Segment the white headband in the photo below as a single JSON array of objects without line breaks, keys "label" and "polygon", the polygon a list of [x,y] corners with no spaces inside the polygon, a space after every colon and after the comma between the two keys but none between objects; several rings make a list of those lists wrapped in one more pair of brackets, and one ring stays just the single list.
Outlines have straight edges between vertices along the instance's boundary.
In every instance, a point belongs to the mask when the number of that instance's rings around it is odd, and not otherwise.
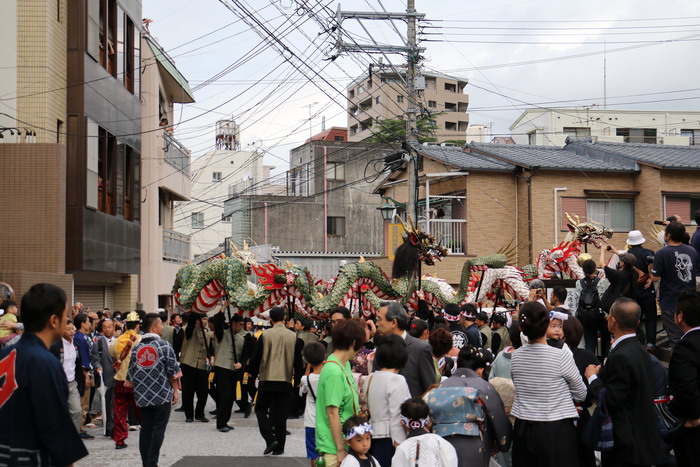
[{"label": "white headband", "polygon": [[347,432],[345,436],[345,440],[350,440],[356,436],[361,435],[368,433],[372,434],[372,428],[371,424],[366,422],[356,426],[354,426]]},{"label": "white headband", "polygon": [[455,322],[459,321],[461,313],[455,316],[448,313],[443,309],[442,312],[443,316],[446,320],[451,322]]},{"label": "white headband", "polygon": [[421,419],[411,419],[401,414],[401,420],[404,425],[412,430],[423,428],[427,425],[429,419],[428,417]]},{"label": "white headband", "polygon": [[550,320],[554,319],[558,319],[563,321],[567,320],[569,316],[568,314],[557,311],[550,311]]}]

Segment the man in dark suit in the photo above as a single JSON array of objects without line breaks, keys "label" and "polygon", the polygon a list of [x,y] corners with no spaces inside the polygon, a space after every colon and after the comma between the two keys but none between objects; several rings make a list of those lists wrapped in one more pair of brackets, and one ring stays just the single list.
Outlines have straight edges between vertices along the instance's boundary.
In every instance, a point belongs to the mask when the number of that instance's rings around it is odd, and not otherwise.
[{"label": "man in dark suit", "polygon": [[669,404],[670,410],[677,416],[686,420],[685,425],[674,438],[673,445],[678,467],[690,466],[695,467],[700,466],[700,293],[691,289],[681,293],[678,299],[678,305],[675,315],[675,321],[683,334],[672,354],[669,367],[669,393],[673,398]]},{"label": "man in dark suit", "polygon": [[109,350],[110,346],[114,340],[114,322],[110,319],[104,319],[98,323],[98,332],[97,341],[93,346],[91,350],[91,355],[92,365],[96,373],[96,380],[100,379],[101,374],[101,384],[104,384],[105,392],[105,407],[102,407],[103,422],[105,429],[105,436],[111,437],[114,425],[114,410],[113,406],[114,398],[114,376],[113,359]]},{"label": "man in dark suit", "polygon": [[404,338],[408,352],[408,361],[400,373],[406,380],[412,397],[421,397],[429,387],[437,382],[430,344],[426,342],[413,337],[407,333],[408,323],[408,316],[406,311],[400,303],[392,301],[381,302],[379,311],[377,315],[377,332],[382,335],[396,334]]},{"label": "man in dark suit", "polygon": [[650,358],[636,338],[636,330],[639,324],[641,309],[634,300],[623,297],[618,299],[613,303],[608,320],[608,329],[615,338],[604,367],[589,365],[584,373],[589,383],[589,395],[596,400],[600,391],[605,388],[604,402],[613,419],[614,445],[613,450],[602,453],[602,467],[617,467],[650,466],[663,461],[662,442],[658,431],[654,409],[653,378]]}]

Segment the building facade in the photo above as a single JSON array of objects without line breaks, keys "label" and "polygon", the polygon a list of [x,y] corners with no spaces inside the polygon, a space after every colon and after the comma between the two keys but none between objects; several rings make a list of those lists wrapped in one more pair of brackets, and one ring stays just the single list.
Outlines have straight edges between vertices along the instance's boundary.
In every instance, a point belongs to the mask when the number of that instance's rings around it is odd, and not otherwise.
[{"label": "building facade", "polygon": [[[618,249],[623,249],[629,230],[642,230],[649,249],[658,250],[653,221],[663,219],[672,214],[680,215],[689,228],[694,229],[691,213],[700,208],[700,186],[697,182],[700,166],[700,148],[689,146],[664,146],[639,143],[612,143],[572,140],[564,147],[477,143],[471,143],[463,150],[451,148],[421,147],[418,152],[424,157],[424,168],[420,175],[419,218],[422,227],[437,235],[453,252],[441,262],[423,270],[455,284],[459,283],[461,269],[466,257],[489,255],[509,245],[516,247],[516,263],[520,266],[533,263],[541,251],[563,241],[568,232],[566,213],[603,224],[615,232],[609,243]],[[383,182],[377,191],[402,203],[406,198],[405,170],[399,169]],[[383,268],[391,266],[387,259],[377,261]]]},{"label": "building facade", "polygon": [[141,121],[142,131],[142,167],[141,242],[142,248],[139,284],[139,300],[145,310],[154,311],[158,308],[168,309],[172,307],[171,293],[177,272],[181,266],[191,259],[190,248],[190,236],[174,229],[175,204],[190,201],[191,191],[190,168],[191,162],[190,153],[177,139],[169,122],[173,122],[173,105],[177,103],[184,104],[194,102],[194,97],[187,81],[177,69],[174,62],[150,34],[144,33],[141,45],[143,63],[142,84],[143,117]]},{"label": "building facade", "polygon": [[82,2],[61,0],[56,2],[10,2],[2,16],[3,62],[15,66],[15,70],[4,69],[0,87],[14,97],[11,111],[2,110],[3,145],[3,173],[12,173],[17,183],[4,184],[2,195],[8,215],[22,230],[4,233],[2,240],[15,259],[6,261],[0,274],[20,294],[35,282],[50,281],[64,287],[71,301],[81,301],[94,309],[105,306],[125,310],[135,309],[138,298],[138,276],[140,269],[140,198],[141,142],[140,59],[141,3],[136,0],[90,0]]},{"label": "building facade", "polygon": [[[389,119],[404,119],[408,103],[404,73],[380,71],[370,75],[365,75],[354,80],[347,88],[349,141],[354,142],[361,141],[371,137],[381,130],[378,121]],[[469,123],[468,107],[469,103],[469,96],[463,92],[468,82],[466,80],[435,73],[424,72],[418,84],[419,94],[419,114],[426,113],[435,125],[435,132],[431,135],[437,142],[454,141],[464,141]]]},{"label": "building facade", "polygon": [[312,137],[312,141],[290,151],[291,170],[266,185],[260,184],[258,189],[233,190],[232,195],[225,203],[226,214],[232,217],[231,241],[239,247],[245,241],[250,244],[271,245],[275,251],[288,253],[355,254],[375,255],[382,250],[382,221],[377,209],[382,201],[372,192],[378,184],[376,170],[372,162],[380,159],[386,155],[394,153],[395,149],[383,145],[318,140]]},{"label": "building facade", "polygon": [[263,152],[255,150],[241,150],[237,139],[238,131],[234,122],[228,120],[217,123],[217,131],[221,130],[221,134],[216,135],[216,149],[208,152],[193,162],[191,201],[177,203],[174,216],[173,229],[190,237],[190,246],[192,255],[195,259],[222,245],[227,237],[231,236],[231,218],[224,215],[224,202],[229,196],[229,186],[253,187],[268,176],[271,168],[263,165]]},{"label": "building facade", "polygon": [[524,144],[550,146],[564,146],[567,137],[593,138],[597,141],[673,145],[700,145],[700,112],[684,111],[661,111],[604,109],[594,106],[582,108],[527,109],[510,127],[513,138],[517,144]]}]

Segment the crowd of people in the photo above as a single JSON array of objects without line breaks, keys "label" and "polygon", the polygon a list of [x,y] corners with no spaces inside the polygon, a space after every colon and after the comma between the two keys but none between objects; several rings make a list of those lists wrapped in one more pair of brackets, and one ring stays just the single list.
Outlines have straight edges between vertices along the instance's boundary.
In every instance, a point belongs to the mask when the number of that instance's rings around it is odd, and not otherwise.
[{"label": "crowd of people", "polygon": [[[0,465],[69,465],[86,456],[93,436],[86,428],[102,427],[102,435],[112,438],[116,449],[126,449],[130,431],[139,430],[139,450],[144,467],[157,465],[171,412],[182,412],[186,423],[208,423],[213,416],[217,431],[229,433],[234,404],[246,419],[255,413],[263,442],[262,455],[284,455],[288,419],[303,417],[307,457],[314,467],[384,466],[575,466],[700,466],[700,295],[695,284],[700,263],[681,222],[671,219],[665,228],[664,247],[655,253],[643,247],[645,239],[639,231],[629,232],[627,251],[601,250],[599,261],[582,261],[585,277],[577,282],[574,294],[559,286],[547,291],[544,281],[532,280],[526,302],[506,301],[502,309],[483,309],[476,303],[446,304],[440,311],[430,306],[418,290],[418,310],[408,310],[398,301],[381,302],[376,316],[359,315],[339,306],[332,311],[327,322],[315,322],[277,305],[269,310],[266,330],[233,311],[224,297],[211,314],[92,311],[78,304],[68,309],[65,292],[51,284],[37,284],[23,295],[20,305],[8,299],[1,304],[0,329],[0,378]],[[657,357],[657,302],[671,352],[668,369]],[[206,413],[207,399],[215,401],[216,409]]]}]

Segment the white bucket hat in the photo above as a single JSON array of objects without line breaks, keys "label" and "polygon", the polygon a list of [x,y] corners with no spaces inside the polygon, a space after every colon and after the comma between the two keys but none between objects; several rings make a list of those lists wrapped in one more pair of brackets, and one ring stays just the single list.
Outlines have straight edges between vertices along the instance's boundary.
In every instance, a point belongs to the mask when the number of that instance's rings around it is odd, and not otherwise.
[{"label": "white bucket hat", "polygon": [[634,230],[629,232],[626,243],[631,246],[641,245],[642,244],[646,242],[646,240],[643,236],[641,232],[638,230]]}]

